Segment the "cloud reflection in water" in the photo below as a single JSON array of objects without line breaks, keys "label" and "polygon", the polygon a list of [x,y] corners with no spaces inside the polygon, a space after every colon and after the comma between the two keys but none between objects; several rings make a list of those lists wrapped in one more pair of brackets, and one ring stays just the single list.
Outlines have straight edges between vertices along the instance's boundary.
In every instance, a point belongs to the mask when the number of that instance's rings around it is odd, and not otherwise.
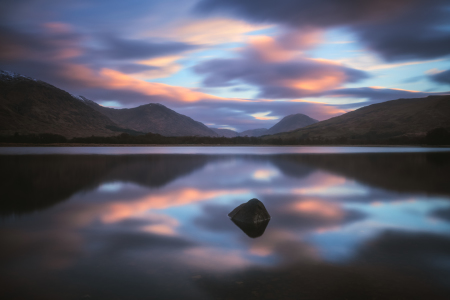
[{"label": "cloud reflection in water", "polygon": [[[87,290],[102,299],[115,294],[125,298],[130,290],[135,289],[128,298],[134,298],[151,293],[166,297],[179,297],[187,293],[206,299],[227,285],[224,278],[240,282],[241,275],[251,282],[260,278],[251,271],[262,268],[260,281],[265,282],[266,274],[305,283],[306,278],[296,275],[293,265],[308,272],[311,280],[321,277],[326,283],[349,272],[367,280],[397,279],[406,284],[412,282],[402,276],[410,271],[416,284],[409,288],[429,292],[425,283],[432,277],[434,291],[445,290],[450,269],[439,263],[450,259],[445,250],[450,242],[450,225],[444,214],[450,207],[450,191],[436,179],[436,186],[422,182],[449,170],[449,164],[435,164],[427,153],[397,155],[382,154],[334,155],[259,155],[210,156],[206,155],[100,156],[44,156],[10,158],[6,166],[10,177],[27,184],[14,204],[9,203],[19,192],[6,185],[2,185],[7,201],[1,201],[0,210],[3,216],[0,231],[4,247],[0,250],[2,273],[0,279],[7,283],[4,295],[25,299],[32,293],[54,298],[66,296],[75,282],[79,282],[77,293]],[[273,218],[263,235],[251,240],[227,218],[227,214],[239,204],[254,197],[261,199]],[[398,178],[398,171],[388,172],[392,160],[398,164],[415,162],[415,171]],[[352,295],[353,287],[345,280],[336,280],[345,295]],[[412,247],[417,249],[397,261],[396,256]],[[17,292],[17,287],[25,283],[30,287],[28,291]],[[355,160],[370,171],[353,167]],[[395,289],[396,296],[410,293]],[[306,289],[314,295],[320,295],[311,287]],[[21,274],[18,282],[11,274]],[[417,247],[425,242],[429,243],[427,247]],[[398,263],[409,268],[398,268]],[[382,264],[386,270],[377,270]],[[40,195],[52,195],[44,199]],[[66,174],[63,179],[57,174]],[[423,277],[424,272],[431,277]]]}]

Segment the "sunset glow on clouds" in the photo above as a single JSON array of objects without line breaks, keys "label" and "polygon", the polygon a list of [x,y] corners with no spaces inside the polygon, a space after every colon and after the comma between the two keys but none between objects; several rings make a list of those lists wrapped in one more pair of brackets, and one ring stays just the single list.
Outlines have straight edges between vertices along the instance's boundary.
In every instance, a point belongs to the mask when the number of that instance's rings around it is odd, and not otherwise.
[{"label": "sunset glow on clouds", "polygon": [[[221,190],[204,191],[190,188],[185,188],[161,195],[150,195],[143,198],[132,201],[120,201],[111,203],[104,211],[101,217],[102,222],[107,223],[113,223],[132,217],[147,215],[148,211],[165,209],[171,207],[188,205],[196,202],[210,200],[221,196],[228,195],[243,194],[247,192],[246,190],[237,190],[233,191]],[[151,230],[156,230],[153,226]],[[174,225],[172,221],[170,225]],[[160,229],[163,227],[157,227]]]},{"label": "sunset glow on clouds", "polygon": [[233,128],[240,131],[254,128],[269,127],[288,114],[303,113],[321,121],[368,104],[401,98],[423,97],[435,93],[447,93],[450,89],[450,12],[448,0],[357,1],[323,0],[314,2],[303,0],[283,0],[272,4],[251,0],[129,1],[125,3],[117,1],[78,1],[71,3],[51,0],[7,1],[0,3],[0,68],[44,80],[73,94],[82,95],[101,104],[128,107],[157,102],[211,126]]}]

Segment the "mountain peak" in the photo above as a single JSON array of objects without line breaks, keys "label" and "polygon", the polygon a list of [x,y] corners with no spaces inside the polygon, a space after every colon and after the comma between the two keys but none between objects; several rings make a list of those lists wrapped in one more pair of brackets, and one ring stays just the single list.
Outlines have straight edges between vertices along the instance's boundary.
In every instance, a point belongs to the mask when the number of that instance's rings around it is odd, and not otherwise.
[{"label": "mountain peak", "polygon": [[189,117],[179,113],[159,103],[150,103],[131,108],[114,108],[104,107],[90,100],[84,102],[92,108],[106,116],[122,127],[145,133],[151,132],[167,136],[218,136],[215,132],[202,123],[194,120]]},{"label": "mountain peak", "polygon": [[117,125],[105,116],[99,113],[83,103],[79,97],[75,97],[67,92],[42,81],[15,73],[6,71],[0,71],[0,95],[2,95],[0,103],[0,134],[5,135],[10,135],[16,133],[22,134],[39,133],[49,133],[62,135],[68,137],[72,137],[96,135],[112,135],[115,133],[107,128]]},{"label": "mountain peak", "polygon": [[311,126],[281,135],[285,138],[301,138],[305,137],[336,138],[342,137],[367,140],[372,139],[386,139],[409,136],[423,136],[430,130],[442,127],[450,130],[450,95],[435,95],[423,98],[401,99],[387,101],[366,106],[360,108],[342,115],[320,122]]},{"label": "mountain peak", "polygon": [[276,124],[273,126],[265,133],[266,135],[273,134],[290,131],[305,127],[318,122],[318,120],[313,119],[306,115],[301,113],[296,113],[298,114],[292,114],[287,116],[282,119]]}]

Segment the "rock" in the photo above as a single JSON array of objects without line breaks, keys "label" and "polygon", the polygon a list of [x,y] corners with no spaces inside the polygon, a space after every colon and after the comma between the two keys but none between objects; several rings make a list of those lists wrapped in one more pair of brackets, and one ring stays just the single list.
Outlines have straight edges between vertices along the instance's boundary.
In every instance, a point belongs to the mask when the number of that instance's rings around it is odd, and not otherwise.
[{"label": "rock", "polygon": [[245,203],[242,204],[237,207],[231,212],[228,215],[235,224],[245,233],[250,237],[254,238],[262,236],[271,218],[265,207],[262,202],[254,198]]},{"label": "rock", "polygon": [[270,216],[262,202],[255,198],[245,203],[242,204],[237,207],[231,212],[228,215],[233,221],[238,222],[254,224],[261,222],[270,220]]}]

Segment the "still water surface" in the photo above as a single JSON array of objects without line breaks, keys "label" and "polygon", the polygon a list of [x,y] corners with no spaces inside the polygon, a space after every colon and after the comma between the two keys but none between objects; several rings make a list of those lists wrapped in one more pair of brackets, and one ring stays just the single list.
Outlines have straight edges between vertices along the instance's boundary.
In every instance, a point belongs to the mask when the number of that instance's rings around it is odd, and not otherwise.
[{"label": "still water surface", "polygon": [[[87,148],[70,148],[70,154],[44,154],[40,148],[23,148],[35,155],[0,155],[0,186],[2,193],[0,204],[0,299],[396,299],[450,299],[450,150],[441,148],[439,153],[424,149],[408,153],[391,153],[403,148],[377,148],[381,151],[360,151],[366,147],[343,147],[338,151],[323,146],[318,153],[295,147],[275,147],[269,152],[266,147],[248,148],[245,153],[228,152],[224,149],[209,147],[220,154],[173,154],[141,154],[116,154],[117,148],[95,148],[95,156]],[[259,198],[273,216],[261,237],[251,238],[226,217],[232,209],[252,198]]]}]

